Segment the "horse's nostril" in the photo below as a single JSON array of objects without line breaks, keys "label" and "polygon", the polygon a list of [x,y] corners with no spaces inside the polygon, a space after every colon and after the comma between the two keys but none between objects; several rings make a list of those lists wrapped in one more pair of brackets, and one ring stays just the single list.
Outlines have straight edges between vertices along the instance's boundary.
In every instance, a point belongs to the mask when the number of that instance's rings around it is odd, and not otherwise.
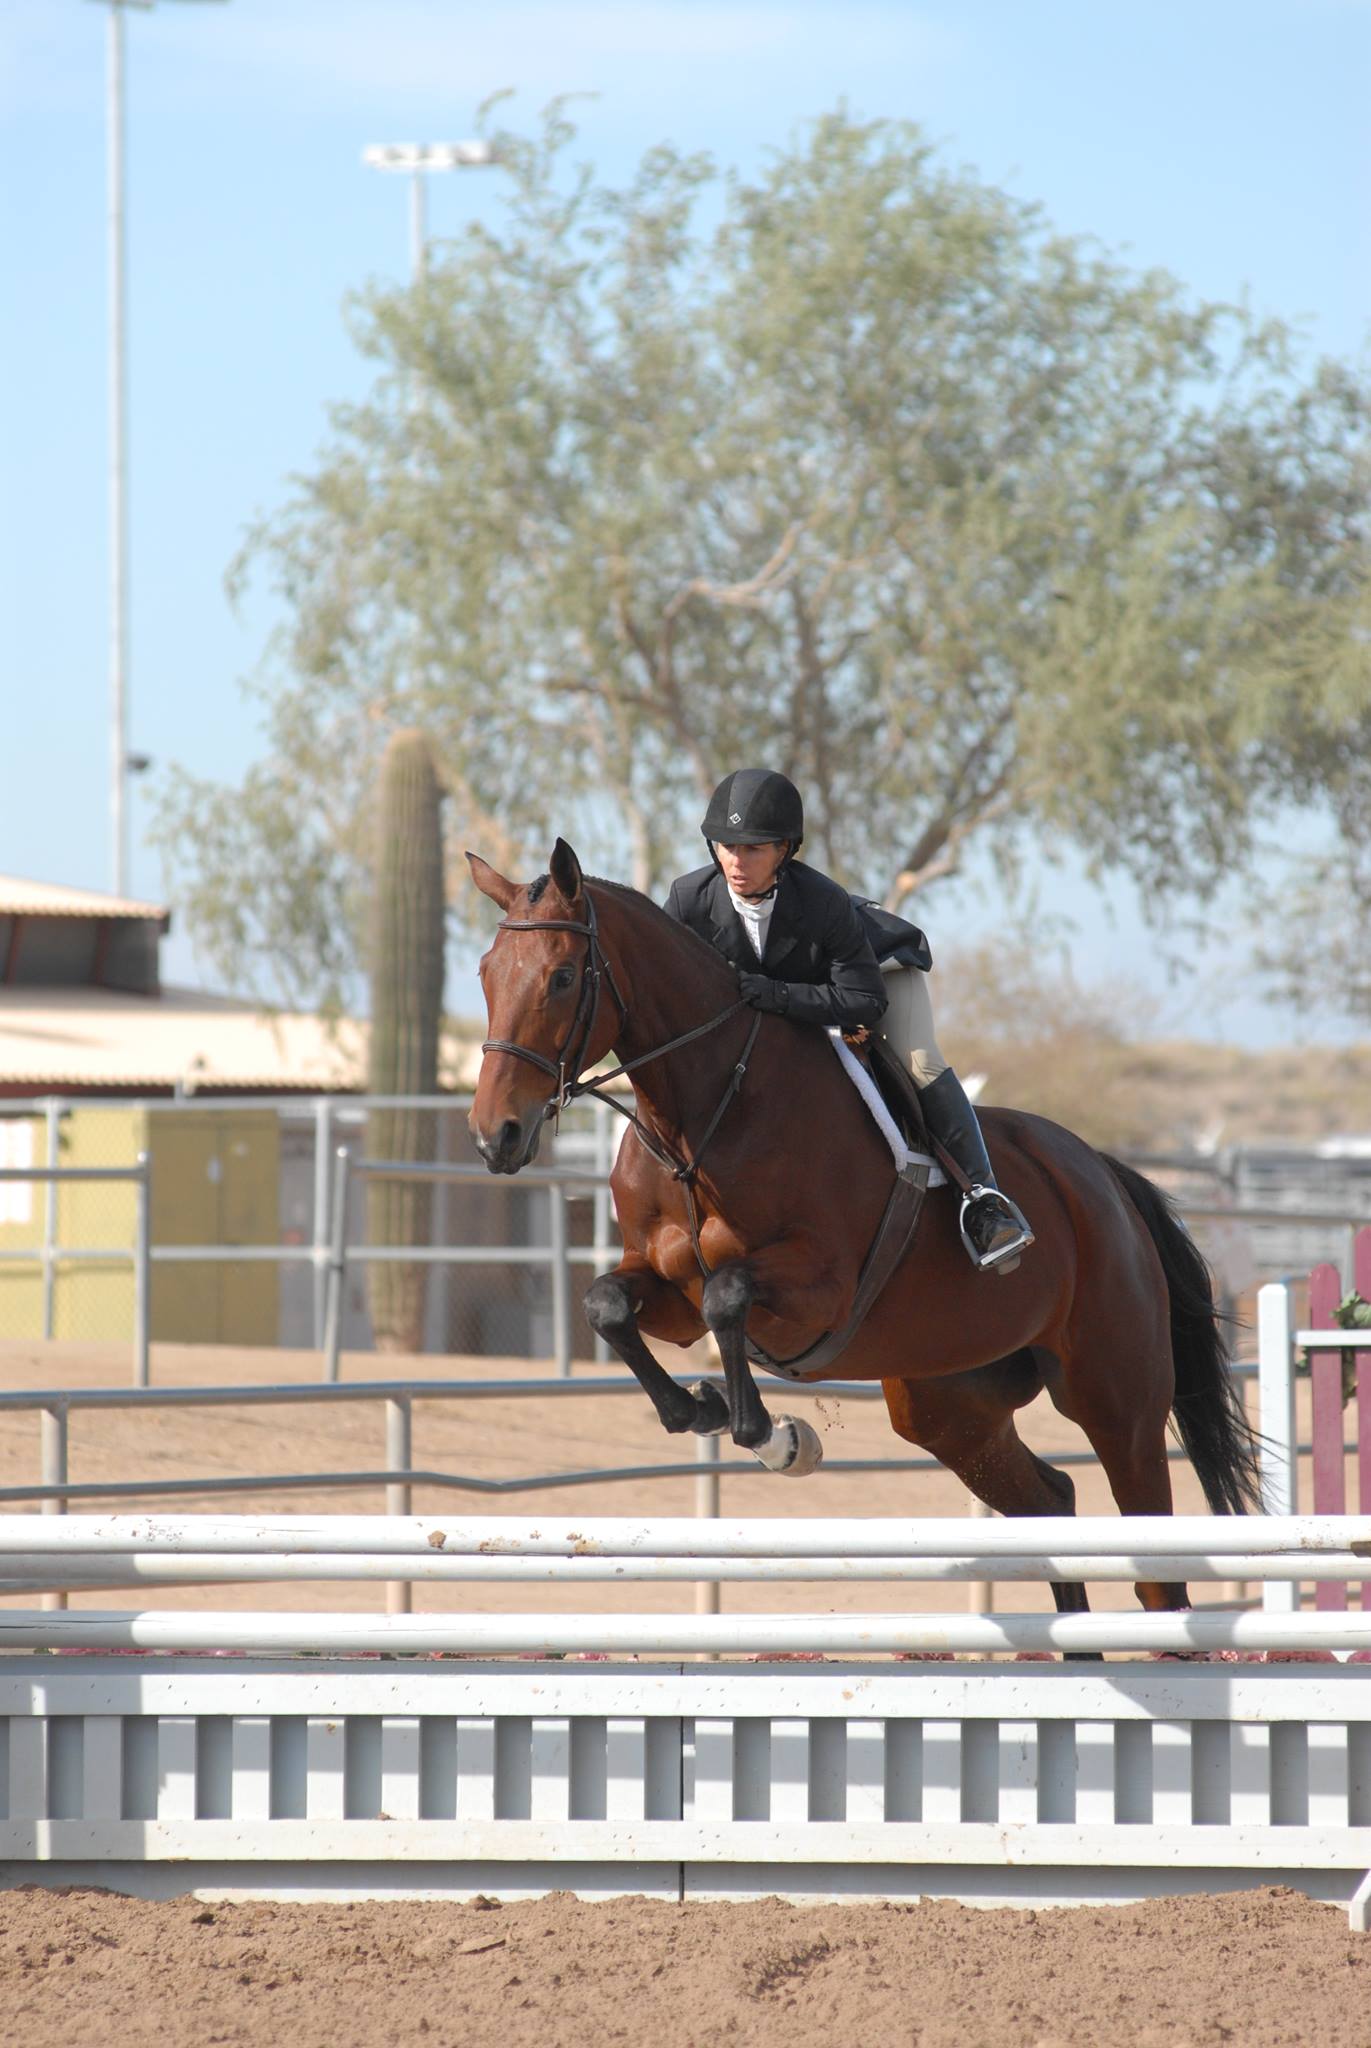
[{"label": "horse's nostril", "polygon": [[520,1142],[522,1135],[522,1127],[516,1119],[505,1119],[502,1126],[498,1143],[501,1150],[507,1153],[513,1150]]}]

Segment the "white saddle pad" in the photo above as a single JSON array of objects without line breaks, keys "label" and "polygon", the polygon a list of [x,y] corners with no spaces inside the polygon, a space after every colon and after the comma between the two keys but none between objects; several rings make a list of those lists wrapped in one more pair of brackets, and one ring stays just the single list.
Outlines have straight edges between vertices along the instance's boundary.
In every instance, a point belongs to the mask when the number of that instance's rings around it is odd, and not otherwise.
[{"label": "white saddle pad", "polygon": [[927,1165],[931,1170],[926,1184],[930,1188],[945,1184],[946,1175],[929,1153],[918,1151],[911,1151],[890,1114],[871,1076],[836,1028],[830,1028],[828,1035],[844,1069],[856,1087],[891,1152],[897,1171],[902,1170],[908,1165]]}]

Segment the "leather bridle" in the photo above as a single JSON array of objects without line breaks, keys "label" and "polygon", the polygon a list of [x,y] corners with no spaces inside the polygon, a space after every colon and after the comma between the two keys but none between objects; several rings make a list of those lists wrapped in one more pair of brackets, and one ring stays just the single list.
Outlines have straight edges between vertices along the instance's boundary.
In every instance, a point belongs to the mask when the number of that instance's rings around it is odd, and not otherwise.
[{"label": "leather bridle", "polygon": [[587,952],[576,1011],[563,1043],[552,1057],[511,1040],[484,1040],[481,1053],[498,1052],[526,1061],[551,1076],[556,1086],[544,1109],[545,1118],[557,1118],[568,1104],[589,1094],[629,1121],[646,1148],[683,1186],[696,1258],[706,1276],[711,1271],[704,1259],[693,1185],[707,1148],[730,1102],[741,1088],[763,1018],[757,1012],[740,1059],[736,1063],[694,1156],[682,1158],[622,1102],[602,1092],[610,1083],[716,1030],[748,1006],[741,998],[707,1021],[604,1074],[585,1081],[579,1076],[597,1025],[603,983],[607,983],[619,1012],[621,1027],[628,1022],[629,1011],[600,938],[594,901],[586,891],[586,920],[503,918],[496,932],[511,931],[565,931],[587,938]]},{"label": "leather bridle", "polygon": [[588,946],[577,1008],[567,1035],[554,1058],[512,1041],[485,1040],[481,1052],[501,1051],[531,1063],[552,1076],[557,1086],[544,1114],[555,1117],[580,1092],[579,1076],[598,1018],[602,981],[607,981],[619,1011],[621,1025],[627,1021],[628,1009],[600,940],[593,900],[586,894],[587,916],[585,922],[563,919],[502,919],[498,931],[568,931],[587,938]]}]

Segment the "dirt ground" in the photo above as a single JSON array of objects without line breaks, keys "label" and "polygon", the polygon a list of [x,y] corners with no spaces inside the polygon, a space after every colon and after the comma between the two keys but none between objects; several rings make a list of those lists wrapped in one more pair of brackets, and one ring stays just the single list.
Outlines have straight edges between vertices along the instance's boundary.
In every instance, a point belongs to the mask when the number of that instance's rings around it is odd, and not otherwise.
[{"label": "dirt ground", "polygon": [[[72,1411],[69,1426],[69,1476],[75,1483],[384,1469],[384,1406],[371,1404]],[[415,1402],[413,1467],[482,1478],[534,1475],[585,1467],[654,1466],[693,1459],[696,1440],[665,1437],[647,1401],[623,1368],[579,1364],[574,1376],[620,1376],[623,1394],[534,1400],[526,1397]],[[967,1492],[951,1475],[939,1470],[855,1475],[829,1469],[801,1482],[768,1473],[726,1445],[720,1508],[728,1516],[958,1516],[967,1511]],[[498,1496],[421,1486],[414,1489],[414,1513],[448,1515],[677,1517],[695,1512],[695,1479],[637,1479]],[[71,1605],[373,1611],[385,1606],[384,1583],[296,1584],[73,1595]],[[817,1606],[832,1612],[966,1609],[966,1586],[856,1584],[828,1587],[769,1583],[721,1588],[725,1611],[772,1611]],[[318,1382],[322,1368],[316,1353],[169,1345],[153,1347],[152,1379],[160,1387]],[[132,1361],[126,1346],[0,1341],[0,1389],[128,1386]],[[818,1427],[828,1461],[916,1454],[893,1435],[880,1400],[801,1395],[773,1380],[762,1389],[773,1414],[793,1407]],[[384,1490],[371,1487],[146,1500],[138,1505],[151,1512],[380,1513]],[[386,1358],[346,1356],[343,1379],[535,1380],[550,1374],[547,1365],[511,1358]],[[417,1611],[575,1611],[590,1605],[590,1589],[496,1585],[479,1588],[448,1583],[416,1587]],[[39,1480],[39,1417],[5,1410],[0,1413],[0,1488]],[[595,1587],[601,1611],[687,1611],[695,1604],[692,1585]],[[1086,1441],[1041,1398],[1019,1419],[1024,1438],[1047,1458]],[[1097,1466],[1073,1469],[1081,1513],[1112,1513],[1113,1503]],[[995,1604],[1018,1611],[1051,1609],[1047,1586],[1001,1587]],[[1203,1500],[1188,1464],[1172,1468],[1178,1512],[1203,1512]],[[1132,1588],[1118,1583],[1091,1589],[1095,1607],[1132,1607]],[[1196,1601],[1231,1596],[1231,1587],[1194,1588]],[[690,1370],[689,1354],[663,1352],[672,1371]],[[121,1504],[107,1499],[76,1505],[111,1513]]]},{"label": "dirt ground", "polygon": [[279,2048],[606,2048],[835,2048],[1364,2048],[1371,2039],[1371,1937],[1349,1934],[1344,1912],[1281,1889],[1064,1910],[978,1910],[943,1902],[795,1907],[774,1899],[748,1903],[582,1902],[567,1894],[500,1906],[418,1903],[205,1905],[191,1897],[149,1903],[97,1891],[45,1892],[29,1888],[0,1896],[0,2038],[32,2048]]}]

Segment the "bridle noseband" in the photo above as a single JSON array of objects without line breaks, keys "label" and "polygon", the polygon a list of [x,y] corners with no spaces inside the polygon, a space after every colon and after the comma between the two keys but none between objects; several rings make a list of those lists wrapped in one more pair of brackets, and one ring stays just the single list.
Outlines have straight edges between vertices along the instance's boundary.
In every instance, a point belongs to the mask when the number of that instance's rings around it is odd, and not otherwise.
[{"label": "bridle noseband", "polygon": [[710,1273],[702,1252],[693,1184],[707,1148],[729,1103],[741,1088],[762,1021],[761,1012],[756,1013],[741,1058],[735,1063],[721,1098],[693,1156],[683,1160],[631,1109],[603,1091],[612,1082],[716,1030],[748,1006],[740,998],[708,1021],[595,1078],[583,1080],[580,1075],[598,1020],[602,986],[606,981],[620,1014],[620,1026],[627,1024],[629,1011],[600,938],[594,900],[586,891],[586,920],[503,918],[496,931],[566,931],[587,938],[587,952],[577,1007],[566,1037],[553,1058],[511,1040],[484,1040],[481,1053],[498,1052],[526,1061],[551,1076],[557,1086],[544,1108],[545,1118],[556,1118],[574,1100],[589,1094],[630,1122],[646,1149],[683,1185],[694,1248],[703,1273]]}]

